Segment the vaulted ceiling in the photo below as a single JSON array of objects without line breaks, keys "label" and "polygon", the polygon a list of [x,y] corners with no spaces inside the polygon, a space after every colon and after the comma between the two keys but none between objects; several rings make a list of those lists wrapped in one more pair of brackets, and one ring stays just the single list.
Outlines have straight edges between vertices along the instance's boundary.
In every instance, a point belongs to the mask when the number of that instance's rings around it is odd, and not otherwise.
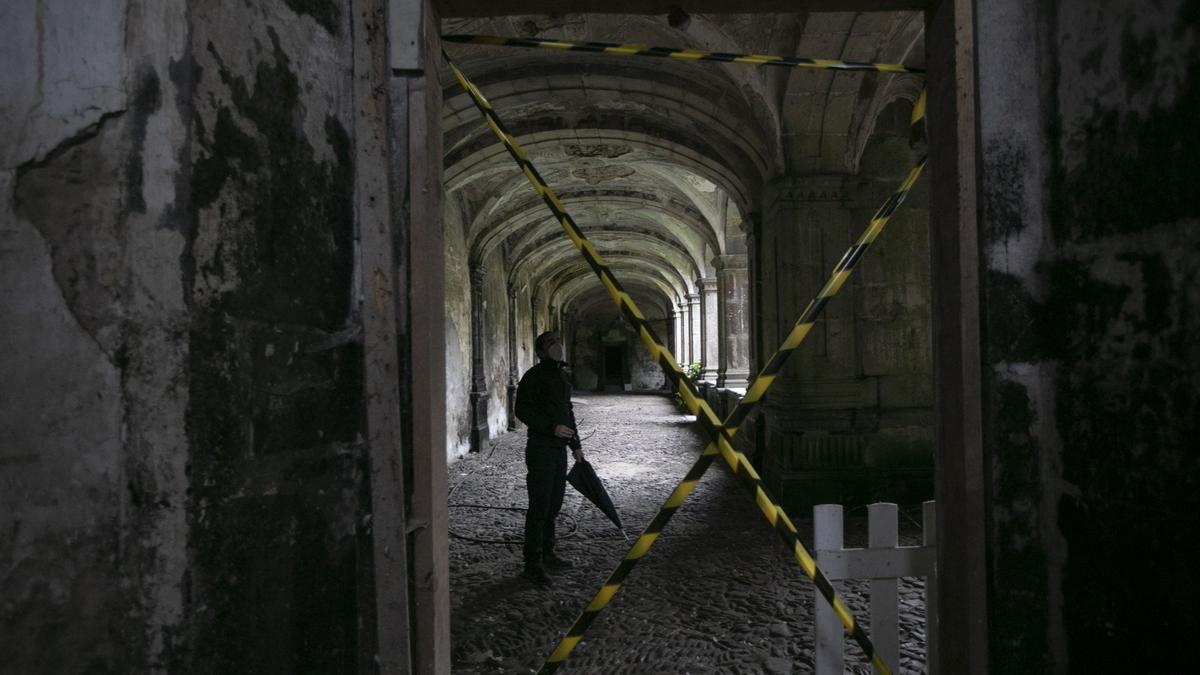
[{"label": "vaulted ceiling", "polygon": [[[917,76],[802,70],[447,43],[446,51],[479,87],[554,190],[645,311],[664,314],[703,277],[712,277],[715,255],[744,252],[741,222],[758,212],[764,185],[779,175],[805,173],[852,173],[881,108],[896,97],[914,99],[921,88]],[[443,32],[646,44],[729,52],[923,64],[922,19],[918,12],[842,13],[798,14],[632,16],[621,15],[513,16],[443,20]],[[500,248],[506,252],[509,282],[536,284],[554,304],[567,310],[606,307],[602,288],[454,79],[447,74],[443,117],[446,189],[465,210],[468,254],[478,262]]]}]

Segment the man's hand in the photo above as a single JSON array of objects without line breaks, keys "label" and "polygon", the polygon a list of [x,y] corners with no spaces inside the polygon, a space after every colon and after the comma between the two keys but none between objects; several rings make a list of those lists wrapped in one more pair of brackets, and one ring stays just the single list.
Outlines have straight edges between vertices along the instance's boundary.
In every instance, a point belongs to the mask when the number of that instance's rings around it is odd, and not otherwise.
[{"label": "man's hand", "polygon": [[584,461],[584,454],[581,448],[573,448],[572,450],[573,456],[576,461]]},{"label": "man's hand", "polygon": [[568,426],[559,424],[555,427],[554,432],[556,437],[569,439],[575,437],[575,431]]}]

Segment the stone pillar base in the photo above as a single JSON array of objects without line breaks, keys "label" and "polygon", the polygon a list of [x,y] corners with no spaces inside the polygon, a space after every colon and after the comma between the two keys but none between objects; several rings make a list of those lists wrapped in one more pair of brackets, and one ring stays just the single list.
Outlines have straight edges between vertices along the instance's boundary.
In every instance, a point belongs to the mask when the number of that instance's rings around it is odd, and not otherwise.
[{"label": "stone pillar base", "polygon": [[487,401],[486,392],[471,392],[471,419],[470,452],[480,452],[490,437],[487,415]]},{"label": "stone pillar base", "polygon": [[509,384],[507,387],[507,429],[510,431],[517,429],[517,420],[515,416],[516,384]]},{"label": "stone pillar base", "polygon": [[745,369],[737,369],[735,370],[728,370],[718,374],[717,381],[717,388],[723,388],[734,389],[744,391],[748,386],[748,381],[751,376],[749,370]]}]

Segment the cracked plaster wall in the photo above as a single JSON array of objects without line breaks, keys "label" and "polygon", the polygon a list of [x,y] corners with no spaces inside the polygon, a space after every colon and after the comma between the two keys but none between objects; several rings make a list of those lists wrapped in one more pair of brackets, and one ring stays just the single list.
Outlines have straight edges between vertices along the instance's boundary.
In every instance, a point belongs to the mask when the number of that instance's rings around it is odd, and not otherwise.
[{"label": "cracked plaster wall", "polygon": [[0,633],[6,646],[5,665],[17,672],[139,672],[170,667],[175,657],[183,614],[183,578],[186,564],[184,411],[186,407],[186,312],[179,261],[186,244],[177,220],[179,157],[186,134],[169,66],[183,52],[182,32],[163,28],[184,25],[183,2],[98,2],[86,4],[44,0],[4,4],[0,16],[10,38],[3,45],[0,110],[0,311],[5,326],[0,341],[0,526],[4,539],[0,551]]},{"label": "cracked plaster wall", "polygon": [[0,640],[5,646],[4,669],[16,672],[139,672],[355,668],[361,617],[357,606],[371,553],[358,524],[369,502],[361,444],[362,350],[357,308],[351,122],[351,41],[347,3],[293,1],[197,7],[181,0],[26,1],[0,6],[0,20],[13,39],[4,42],[0,125],[0,438]]},{"label": "cracked plaster wall", "polygon": [[1195,120],[1200,118],[1200,6],[1192,0],[1142,4],[1128,0],[1036,2],[1009,0],[978,5],[979,55],[984,351],[985,467],[987,471],[990,641],[992,672],[1177,672],[1191,668],[1184,645],[1200,628],[1200,599],[1192,565],[1200,556],[1194,536],[1200,507],[1200,468],[1196,442],[1200,412],[1200,321],[1195,310],[1200,300],[1200,212],[1193,197],[1200,172]]}]

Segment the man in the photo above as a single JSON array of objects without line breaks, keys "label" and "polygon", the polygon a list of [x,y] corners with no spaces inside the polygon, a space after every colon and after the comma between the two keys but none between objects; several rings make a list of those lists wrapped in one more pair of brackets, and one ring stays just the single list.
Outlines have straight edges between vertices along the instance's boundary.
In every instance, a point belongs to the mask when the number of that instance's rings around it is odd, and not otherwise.
[{"label": "man", "polygon": [[524,535],[524,576],[535,583],[546,584],[550,581],[545,570],[557,571],[570,567],[572,563],[554,553],[555,537],[555,521],[561,507],[565,488],[567,468],[566,448],[571,446],[576,460],[583,460],[571,402],[571,383],[562,368],[564,356],[563,345],[555,333],[547,332],[537,336],[534,344],[535,352],[540,361],[524,374],[518,386],[516,396],[516,417],[529,428],[525,456],[527,471],[528,506]]}]

